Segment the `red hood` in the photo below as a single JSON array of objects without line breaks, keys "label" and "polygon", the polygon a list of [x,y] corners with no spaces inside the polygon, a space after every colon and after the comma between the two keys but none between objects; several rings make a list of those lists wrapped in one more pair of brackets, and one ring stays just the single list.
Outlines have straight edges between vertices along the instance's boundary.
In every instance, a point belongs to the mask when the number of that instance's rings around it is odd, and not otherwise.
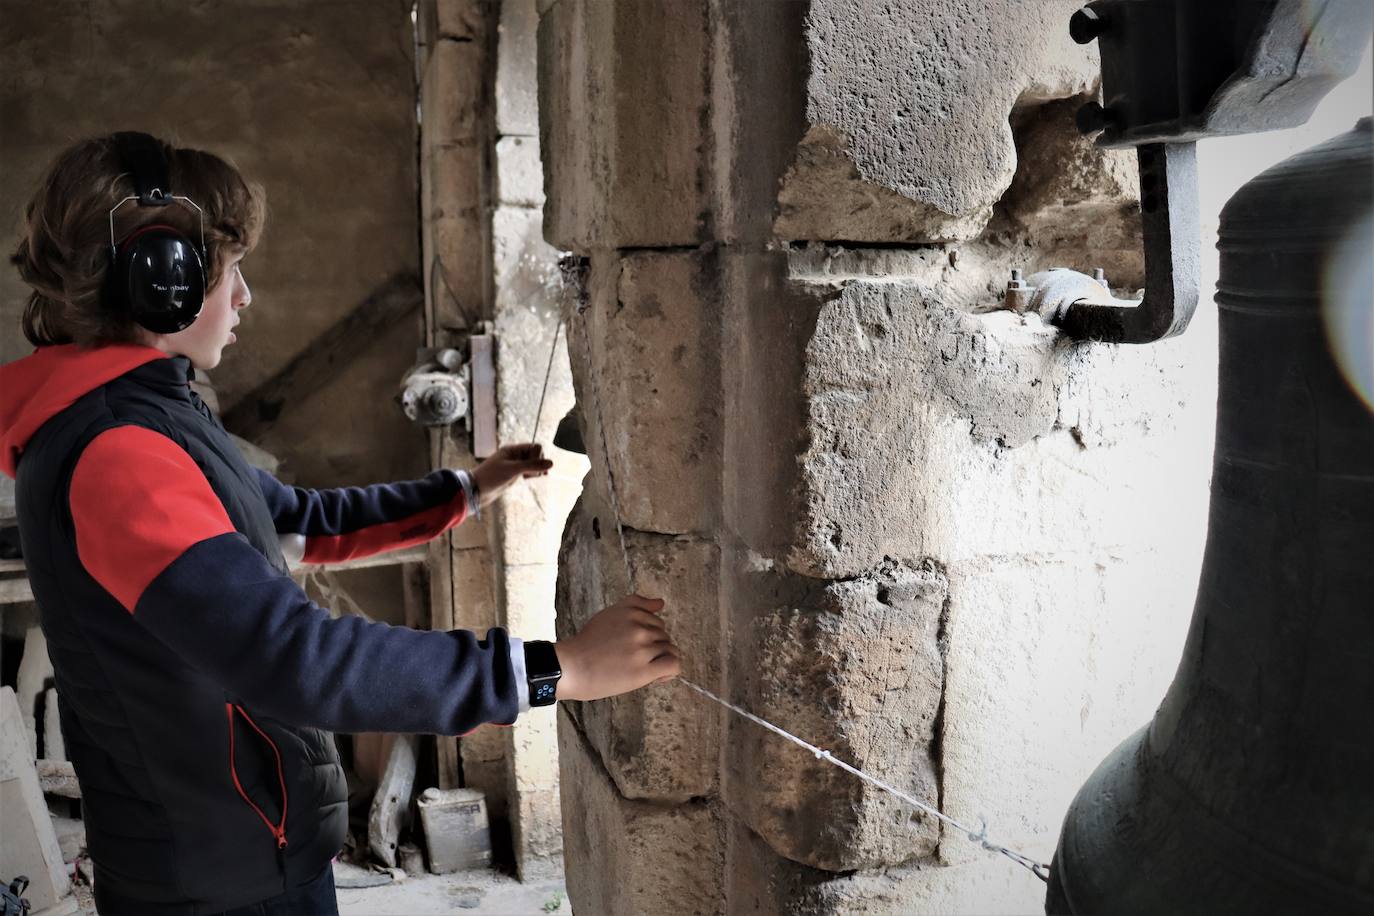
[{"label": "red hood", "polygon": [[74,344],[40,347],[32,355],[0,366],[0,470],[11,478],[15,477],[19,457],[30,438],[45,422],[91,391],[141,365],[168,356],[164,352],[147,346],[131,344],[112,344],[89,348]]}]

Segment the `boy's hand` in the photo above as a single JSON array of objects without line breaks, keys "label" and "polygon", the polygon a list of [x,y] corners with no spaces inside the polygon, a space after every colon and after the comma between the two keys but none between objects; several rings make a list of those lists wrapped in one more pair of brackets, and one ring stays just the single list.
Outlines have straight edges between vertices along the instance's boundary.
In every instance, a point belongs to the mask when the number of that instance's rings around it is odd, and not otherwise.
[{"label": "boy's hand", "polygon": [[598,613],[573,637],[556,643],[555,648],[562,674],[557,686],[557,698],[561,700],[594,700],[625,693],[656,682],[670,679],[681,674],[680,657],[657,613],[664,607],[664,601],[632,594]]},{"label": "boy's hand", "polygon": [[518,479],[546,475],[553,465],[553,461],[543,458],[542,445],[536,443],[503,446],[479,464],[472,474],[479,492],[481,506],[484,510]]}]

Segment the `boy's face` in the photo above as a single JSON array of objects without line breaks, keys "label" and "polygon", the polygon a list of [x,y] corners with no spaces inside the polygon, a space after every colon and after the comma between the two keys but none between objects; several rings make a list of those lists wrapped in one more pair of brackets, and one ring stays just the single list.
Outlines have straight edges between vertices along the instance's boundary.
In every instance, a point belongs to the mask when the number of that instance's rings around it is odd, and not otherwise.
[{"label": "boy's face", "polygon": [[235,252],[228,255],[228,263],[217,285],[206,293],[202,311],[193,324],[179,332],[158,336],[154,346],[169,353],[182,355],[189,358],[194,368],[207,371],[216,367],[221,359],[223,348],[236,339],[231,329],[240,321],[239,311],[251,303],[251,293],[238,265],[244,254]]}]

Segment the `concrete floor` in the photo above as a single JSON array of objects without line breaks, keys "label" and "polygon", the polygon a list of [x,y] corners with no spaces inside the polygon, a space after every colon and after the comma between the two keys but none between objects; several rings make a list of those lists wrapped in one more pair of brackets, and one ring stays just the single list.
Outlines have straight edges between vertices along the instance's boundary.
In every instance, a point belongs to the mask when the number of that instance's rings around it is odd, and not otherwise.
[{"label": "concrete floor", "polygon": [[[523,884],[509,876],[492,871],[473,871],[442,875],[427,874],[372,888],[339,888],[336,892],[341,916],[424,916],[455,913],[485,916],[571,916],[572,910],[561,879]],[[74,888],[80,908],[80,916],[97,916],[89,888],[81,884]]]},{"label": "concrete floor", "polygon": [[481,916],[545,916],[551,914],[571,915],[572,909],[560,880],[522,884],[512,877],[492,871],[474,871],[442,875],[427,874],[384,886],[357,889],[341,888],[337,891],[340,916],[420,916],[424,914],[472,913]]}]

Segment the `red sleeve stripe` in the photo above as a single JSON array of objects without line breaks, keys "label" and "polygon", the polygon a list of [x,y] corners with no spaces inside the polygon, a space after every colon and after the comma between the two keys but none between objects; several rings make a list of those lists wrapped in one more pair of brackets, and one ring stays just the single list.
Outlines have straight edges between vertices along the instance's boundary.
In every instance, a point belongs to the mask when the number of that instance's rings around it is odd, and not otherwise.
[{"label": "red sleeve stripe", "polygon": [[460,523],[466,515],[466,499],[461,489],[450,502],[400,520],[368,527],[347,534],[330,536],[312,536],[307,538],[303,562],[307,564],[337,563],[425,543]]},{"label": "red sleeve stripe", "polygon": [[78,556],[88,572],[132,614],[145,588],[192,545],[235,530],[224,508],[198,466],[184,450],[163,435],[137,426],[124,426],[101,433],[86,446],[73,473],[68,499],[75,527]]}]

